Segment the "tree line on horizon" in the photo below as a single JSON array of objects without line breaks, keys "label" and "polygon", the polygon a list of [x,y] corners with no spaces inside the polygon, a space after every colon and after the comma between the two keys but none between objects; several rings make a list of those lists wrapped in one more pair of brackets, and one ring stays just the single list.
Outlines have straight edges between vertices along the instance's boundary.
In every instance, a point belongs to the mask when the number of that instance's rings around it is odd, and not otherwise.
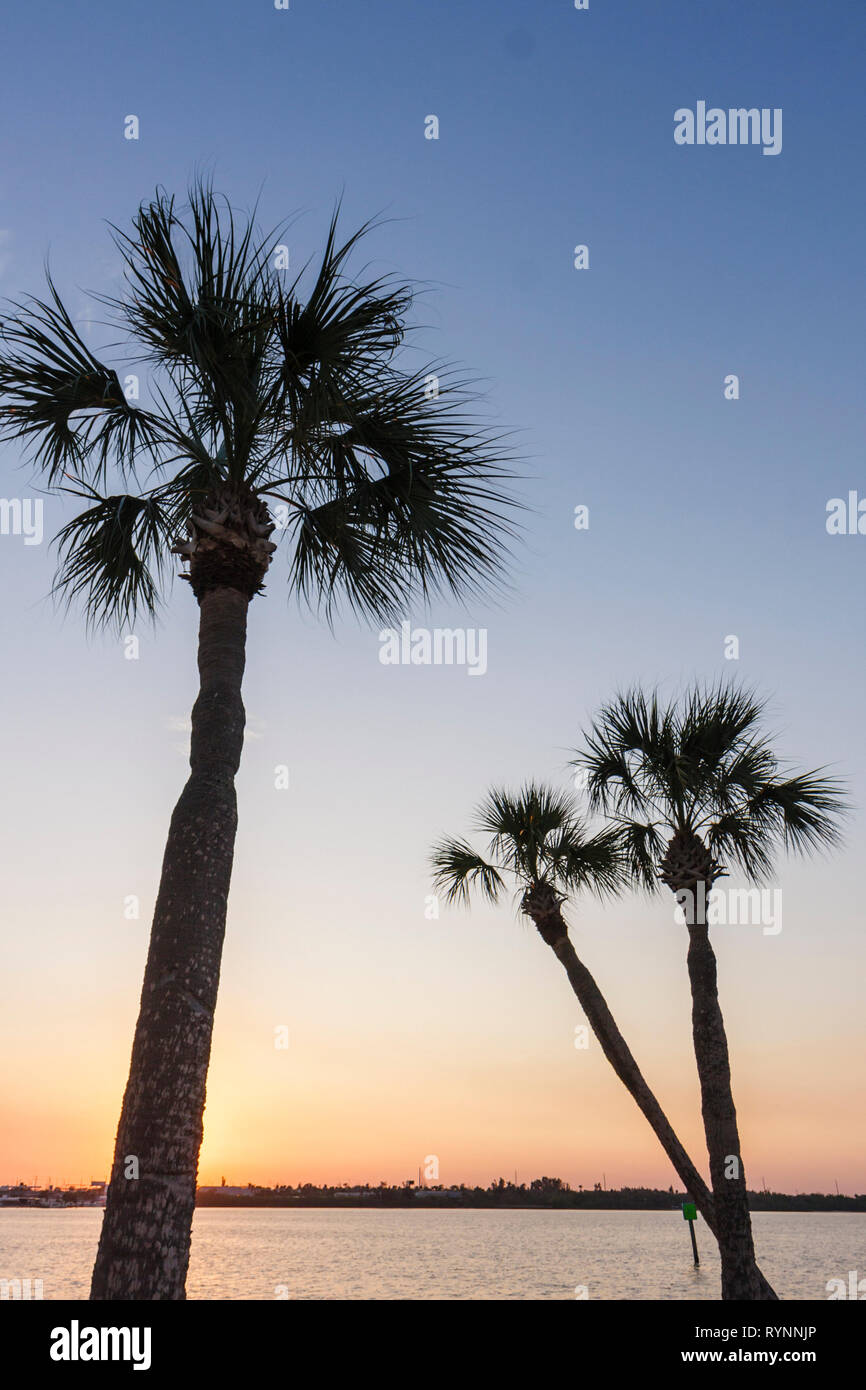
[{"label": "tree line on horizon", "polygon": [[[633,1185],[610,1189],[597,1182],[590,1187],[573,1187],[562,1179],[544,1177],[519,1184],[500,1178],[485,1186],[462,1183],[449,1186],[433,1184],[419,1188],[411,1179],[399,1184],[316,1184],[312,1183],[264,1185],[248,1182],[240,1193],[235,1184],[229,1187],[197,1186],[196,1206],[233,1207],[279,1205],[335,1205],[339,1199],[363,1194],[365,1205],[413,1206],[423,1201],[429,1192],[431,1205],[437,1205],[439,1194],[445,1194],[453,1206],[537,1206],[597,1209],[647,1209],[679,1211],[689,1194],[672,1186],[667,1189]],[[747,1193],[751,1211],[855,1212],[866,1211],[866,1194],[812,1193],[786,1193],[763,1189]],[[63,1198],[70,1205],[92,1206],[94,1194],[102,1185],[68,1186],[61,1183],[43,1187],[25,1184],[0,1185],[0,1195],[25,1207],[45,1197]]]},{"label": "tree line on horizon", "polygon": [[[678,1211],[690,1194],[682,1190],[626,1185],[620,1188],[604,1187],[599,1181],[590,1187],[573,1187],[562,1179],[542,1177],[527,1183],[516,1184],[501,1178],[484,1186],[462,1183],[447,1187],[441,1184],[418,1187],[410,1179],[401,1184],[305,1184],[266,1186],[248,1183],[244,1194],[234,1192],[224,1195],[219,1187],[198,1188],[197,1206],[266,1204],[269,1199],[334,1202],[341,1194],[364,1193],[366,1199],[382,1198],[382,1204],[409,1206],[424,1200],[424,1193],[455,1195],[457,1205],[545,1205],[599,1209],[637,1209],[642,1208]],[[747,1192],[750,1211],[866,1211],[866,1194],[782,1193],[764,1189]]]}]

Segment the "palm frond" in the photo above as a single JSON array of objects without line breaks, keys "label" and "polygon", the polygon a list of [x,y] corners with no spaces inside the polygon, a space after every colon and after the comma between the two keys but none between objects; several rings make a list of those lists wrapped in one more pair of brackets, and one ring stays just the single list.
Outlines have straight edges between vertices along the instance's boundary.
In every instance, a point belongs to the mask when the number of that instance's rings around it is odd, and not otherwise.
[{"label": "palm frond", "polygon": [[348,279],[344,272],[349,255],[374,224],[368,221],[340,245],[337,240],[339,204],[330,222],[319,271],[305,300],[298,297],[303,270],[287,292],[277,287],[276,333],[269,365],[274,372],[279,389],[274,397],[283,415],[296,416],[302,398],[309,418],[327,419],[329,410],[315,411],[311,403],[322,400],[360,376],[369,377],[384,369],[406,334],[405,318],[414,298],[412,288],[385,275],[360,283]]},{"label": "palm frond", "polygon": [[312,607],[319,607],[329,619],[343,598],[360,614],[373,619],[389,620],[409,602],[411,589],[400,569],[398,549],[388,534],[378,535],[354,514],[348,504],[331,502],[312,509],[296,504],[288,529],[293,552],[289,577],[290,587]]},{"label": "palm frond", "polygon": [[691,808],[698,808],[708,800],[712,804],[720,789],[736,775],[744,779],[760,775],[760,765],[767,750],[752,736],[766,704],[749,687],[736,683],[721,681],[714,685],[695,684],[684,696],[676,721],[676,741],[683,785]]},{"label": "palm frond", "polygon": [[742,747],[744,738],[755,728],[765,708],[766,701],[758,697],[750,687],[730,681],[720,681],[714,685],[696,684],[685,695],[677,722],[677,742],[680,755],[687,763],[706,768],[713,768],[729,755],[731,750]]},{"label": "palm frond", "polygon": [[768,736],[759,725],[766,703],[745,685],[721,682],[715,685],[695,685],[664,707],[637,689],[605,705],[587,733],[584,750],[573,764],[587,769],[590,804],[611,814],[623,837],[623,848],[637,882],[651,889],[667,839],[678,833],[698,835],[720,864],[727,860],[740,866],[752,880],[765,880],[772,870],[774,850],[780,845],[797,852],[835,845],[839,840],[839,820],[846,801],[841,784],[818,773],[783,774]]},{"label": "palm frond", "polygon": [[708,817],[733,809],[757,795],[760,790],[776,772],[777,760],[767,739],[750,738],[734,743],[714,759],[714,765],[707,769],[695,800],[695,823],[699,822],[701,808],[706,804]]},{"label": "palm frond", "polygon": [[456,902],[464,905],[468,904],[471,891],[476,887],[489,902],[495,903],[504,889],[504,881],[495,866],[487,862],[464,841],[445,839],[435,847],[431,857],[433,869],[433,884],[437,891],[444,892],[448,902]]},{"label": "palm frond", "polygon": [[615,823],[613,830],[618,837],[621,854],[631,880],[640,888],[649,893],[654,893],[658,888],[658,866],[665,852],[665,839],[660,825],[652,821],[644,822],[634,819],[623,818]]},{"label": "palm frond", "polygon": [[168,551],[169,535],[167,520],[158,499],[124,495],[101,497],[93,491],[94,504],[77,515],[62,528],[56,539],[60,551],[61,561],[53,592],[67,600],[83,597],[88,620],[95,625],[126,624],[140,613],[153,616],[159,603],[159,582]]},{"label": "palm frond", "polygon": [[577,836],[578,826],[571,798],[543,784],[528,782],[515,794],[500,788],[493,788],[476,811],[476,827],[491,836],[491,852],[498,858],[526,885],[542,877],[547,861],[548,845],[558,839]]},{"label": "palm frond", "polygon": [[468,901],[469,889],[477,882],[492,902],[503,892],[505,875],[513,877],[521,894],[547,884],[562,901],[571,893],[587,891],[602,897],[618,893],[627,883],[628,870],[618,830],[606,829],[592,836],[576,811],[572,797],[543,783],[529,782],[514,793],[498,787],[491,790],[475,812],[475,825],[491,839],[487,858],[482,857],[466,840],[445,840],[434,849],[433,860],[437,886],[446,890],[449,900]]},{"label": "palm frond", "polygon": [[709,825],[706,834],[707,846],[716,861],[737,864],[752,882],[766,882],[773,871],[774,855],[773,836],[769,826],[760,822],[740,802],[740,809],[728,809],[719,814]]},{"label": "palm frond", "polygon": [[47,484],[53,487],[64,473],[99,484],[112,461],[123,475],[131,474],[138,454],[148,452],[155,458],[171,433],[164,421],[127,401],[116,370],[103,364],[85,344],[60,298],[52,278],[47,274],[51,302],[33,298],[12,304],[13,314],[6,316],[0,325],[0,394],[5,402],[0,410],[0,438],[6,441],[22,439],[32,444],[32,461],[46,476]]},{"label": "palm frond", "polygon": [[847,811],[845,787],[840,780],[823,776],[821,769],[783,777],[769,778],[748,801],[748,813],[753,822],[779,834],[788,850],[801,854],[813,849],[830,848],[841,843],[841,821]]},{"label": "palm frond", "polygon": [[671,704],[662,707],[655,692],[649,695],[637,688],[619,694],[601,709],[586,737],[584,751],[572,765],[587,770],[587,790],[592,807],[609,813],[643,815],[659,801],[681,802],[684,792],[677,752],[675,707]]},{"label": "palm frond", "polygon": [[629,866],[623,852],[622,837],[616,828],[608,828],[593,836],[587,836],[582,826],[575,825],[560,839],[546,844],[544,859],[552,881],[570,892],[588,891],[601,898],[618,894],[627,885]]},{"label": "palm frond", "polygon": [[[505,486],[511,475],[490,437],[483,438],[462,415],[450,414],[447,400],[433,404],[424,398],[421,380],[417,377],[387,379],[347,412],[345,427],[315,441],[307,437],[295,449],[307,482],[296,485],[295,560],[289,581],[305,599],[321,603],[329,612],[343,597],[353,606],[377,618],[390,618],[417,595],[425,601],[439,592],[463,599],[499,584],[511,541],[518,532],[508,514],[515,506],[504,500]],[[290,478],[260,483],[262,490],[292,483]]]},{"label": "palm frond", "polygon": [[[369,223],[347,238],[338,237],[338,211],[332,219],[307,301],[301,299],[302,273],[286,291],[271,258],[279,231],[262,237],[251,215],[240,218],[206,181],[193,186],[184,210],[162,188],[137,210],[130,233],[111,228],[125,267],[125,289],[119,296],[96,295],[148,370],[149,410],[126,401],[116,369],[98,360],[81,338],[49,277],[50,299],[29,301],[0,323],[0,436],[29,442],[51,488],[64,487],[64,477],[94,489],[99,502],[63,533],[64,570],[58,584],[68,593],[103,597],[115,613],[126,583],[148,604],[163,566],[146,564],[134,581],[136,547],[150,512],[142,512],[126,549],[130,570],[118,591],[120,553],[107,566],[116,578],[103,587],[84,579],[117,530],[98,506],[132,494],[143,464],[156,476],[160,520],[177,540],[203,490],[220,482],[242,495],[284,499],[289,508],[290,590],[330,617],[344,601],[367,617],[387,620],[440,593],[461,599],[504,586],[519,505],[511,495],[510,453],[502,438],[475,417],[474,383],[453,369],[437,366],[438,392],[428,390],[430,372],[405,371],[395,357],[406,335],[412,289],[388,276],[347,277],[347,259],[370,229]],[[78,540],[86,547],[78,562],[69,548]]]},{"label": "palm frond", "polygon": [[122,297],[98,297],[115,312],[144,350],[146,360],[167,370],[178,395],[183,398],[202,426],[217,427],[226,449],[229,474],[240,478],[244,474],[266,406],[262,396],[262,379],[274,336],[279,297],[277,278],[269,263],[277,233],[257,238],[253,216],[240,223],[226,200],[217,197],[207,182],[190,188],[187,220],[176,210],[175,199],[159,189],[153,201],[140,207],[130,234],[112,227],[116,246],[125,260],[127,292]]}]

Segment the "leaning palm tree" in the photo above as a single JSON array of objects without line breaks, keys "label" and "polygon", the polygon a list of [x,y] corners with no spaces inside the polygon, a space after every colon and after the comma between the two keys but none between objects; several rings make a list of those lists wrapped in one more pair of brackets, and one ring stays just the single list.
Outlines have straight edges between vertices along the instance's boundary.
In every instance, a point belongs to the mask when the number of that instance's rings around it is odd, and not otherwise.
[{"label": "leaning palm tree", "polygon": [[664,706],[638,689],[620,695],[603,707],[586,736],[586,746],[573,765],[583,770],[591,807],[612,816],[636,882],[653,891],[662,882],[676,895],[690,933],[687,961],[692,997],[692,1026],[721,1255],[723,1299],[753,1299],[765,1296],[756,1266],[745,1175],[732,1090],[727,1039],[718,997],[716,959],[709,937],[706,902],[713,884],[727,873],[726,865],[736,866],[754,883],[768,878],[779,846],[801,852],[836,844],[842,801],[840,784],[818,772],[793,772],[783,769],[761,725],[764,703],[741,685],[720,683],[714,686],[696,686]]},{"label": "leaning palm tree", "polygon": [[290,592],[330,614],[342,602],[378,622],[439,591],[463,597],[497,581],[512,529],[502,443],[474,419],[469,382],[447,368],[407,370],[398,355],[413,292],[388,278],[347,279],[345,261],[367,226],[340,244],[336,213],[307,294],[284,278],[280,232],[264,236],[199,182],[185,211],[160,189],[135,215],[130,233],[112,229],[125,269],[125,287],[118,297],[96,296],[148,372],[148,404],[128,399],[116,368],[95,354],[79,332],[49,276],[49,296],[17,303],[0,323],[0,402],[4,437],[27,442],[48,486],[84,499],[85,506],[59,532],[58,593],[83,600],[91,621],[124,623],[156,611],[175,553],[199,607],[199,691],[192,710],[190,775],[171,818],[91,1294],[94,1299],[183,1299],[205,1096],[237,819],[234,779],[242,752],[245,716],[241,697],[247,609],[262,588],[277,546],[273,536],[282,510]]},{"label": "leaning palm tree", "polygon": [[[671,1126],[632,1055],[592,974],[579,958],[570,939],[562,908],[568,896],[585,891],[604,897],[618,893],[628,881],[628,864],[623,855],[619,831],[608,829],[591,836],[570,797],[538,783],[529,783],[515,795],[502,790],[492,790],[476,812],[475,827],[490,838],[486,858],[465,840],[444,839],[433,850],[434,885],[449,901],[466,905],[474,888],[491,903],[500,901],[509,878],[518,884],[520,911],[531,919],[539,934],[563,966],[574,993],[608,1061],[648,1121],[682,1183],[694,1199],[710,1230],[717,1235],[717,1219],[712,1194]],[[766,1297],[776,1297],[767,1282],[759,1275]]]}]

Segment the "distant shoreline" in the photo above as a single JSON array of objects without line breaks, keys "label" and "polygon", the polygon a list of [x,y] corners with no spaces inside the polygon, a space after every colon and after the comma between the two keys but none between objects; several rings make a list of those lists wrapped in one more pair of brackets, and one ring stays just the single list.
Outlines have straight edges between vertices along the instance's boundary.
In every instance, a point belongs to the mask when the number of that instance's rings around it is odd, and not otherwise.
[{"label": "distant shoreline", "polygon": [[[583,1210],[664,1211],[680,1213],[685,1194],[672,1198],[667,1194],[642,1198],[634,1193],[562,1193],[553,1198],[534,1200],[492,1200],[488,1194],[461,1193],[457,1196],[417,1196],[413,1193],[400,1200],[391,1195],[381,1198],[375,1193],[365,1196],[304,1196],[269,1193],[223,1196],[217,1192],[201,1193],[196,1198],[196,1207],[294,1209],[309,1208],[339,1210],[345,1209],[408,1210]],[[866,1195],[851,1197],[817,1194],[800,1195],[749,1193],[752,1212],[790,1212],[841,1213],[866,1212]]]},{"label": "distant shoreline", "polygon": [[[520,1186],[500,1180],[487,1187],[420,1187],[408,1182],[399,1186],[319,1187],[309,1184],[297,1187],[199,1186],[196,1195],[196,1207],[229,1209],[424,1210],[508,1210],[659,1211],[680,1213],[687,1194],[669,1189],[638,1188],[605,1189],[599,1184],[591,1190],[575,1190],[559,1179],[542,1179]],[[40,1188],[21,1186],[0,1188],[0,1209],[63,1209],[106,1206],[105,1184],[94,1183],[88,1188]],[[748,1192],[751,1212],[866,1213],[866,1194],[845,1195],[814,1193],[789,1194],[765,1190]]]}]

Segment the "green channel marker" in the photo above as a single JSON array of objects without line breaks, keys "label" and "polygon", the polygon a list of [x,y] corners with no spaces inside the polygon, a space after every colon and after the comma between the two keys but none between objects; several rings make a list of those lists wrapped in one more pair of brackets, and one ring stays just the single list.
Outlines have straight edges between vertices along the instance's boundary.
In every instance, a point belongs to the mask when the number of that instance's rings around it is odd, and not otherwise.
[{"label": "green channel marker", "polygon": [[683,1217],[689,1223],[689,1227],[695,1267],[700,1265],[694,1227],[694,1223],[697,1218],[697,1212],[695,1203],[691,1202],[684,1202],[682,1205]]}]

